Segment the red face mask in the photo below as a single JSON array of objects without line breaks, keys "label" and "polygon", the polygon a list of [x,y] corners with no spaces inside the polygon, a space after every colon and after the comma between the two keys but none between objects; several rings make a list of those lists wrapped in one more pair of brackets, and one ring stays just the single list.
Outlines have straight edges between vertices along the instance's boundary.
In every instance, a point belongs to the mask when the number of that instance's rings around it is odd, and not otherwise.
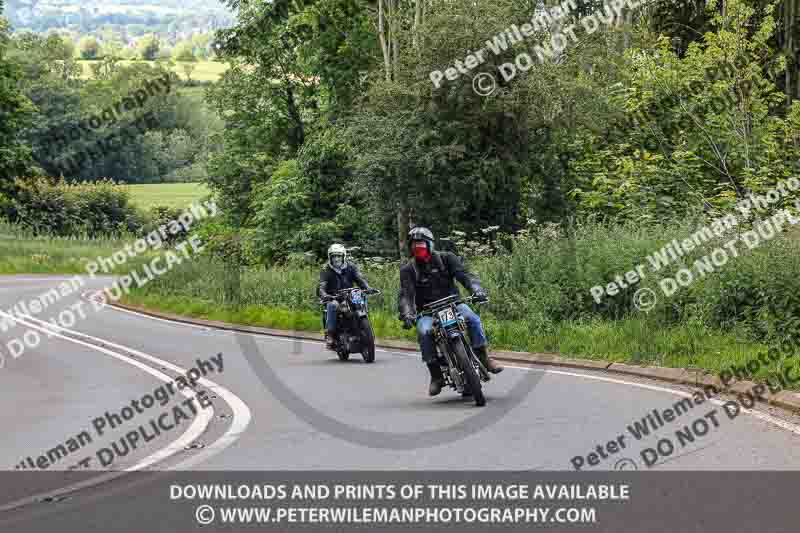
[{"label": "red face mask", "polygon": [[416,259],[422,262],[427,262],[431,260],[431,256],[426,243],[422,241],[418,241],[413,243],[412,251],[415,258]]}]

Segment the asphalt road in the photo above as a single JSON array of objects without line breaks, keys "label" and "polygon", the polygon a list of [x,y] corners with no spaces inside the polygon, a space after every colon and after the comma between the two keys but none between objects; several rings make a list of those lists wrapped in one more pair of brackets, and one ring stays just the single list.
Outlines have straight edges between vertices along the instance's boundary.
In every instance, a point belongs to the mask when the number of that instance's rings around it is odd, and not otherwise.
[{"label": "asphalt road", "polygon": [[[21,531],[45,520],[79,520],[83,504],[94,507],[97,498],[137,498],[148,489],[127,487],[122,470],[289,471],[322,470],[573,470],[573,457],[583,456],[584,470],[647,469],[640,452],[667,436],[677,446],[669,458],[661,458],[649,470],[797,470],[800,463],[799,429],[795,418],[765,409],[729,418],[721,405],[707,401],[638,442],[627,427],[652,411],[672,408],[689,390],[649,381],[562,368],[509,367],[485,386],[488,405],[482,409],[448,389],[435,399],[427,396],[428,375],[417,354],[378,350],[375,364],[365,365],[357,354],[344,364],[319,343],[228,332],[173,323],[107,307],[95,312],[85,296],[104,284],[97,279],[1,334],[5,361],[0,373],[0,456],[5,470],[13,470],[30,456],[32,461],[83,433],[93,440],[57,459],[44,470],[58,474],[31,477],[28,483],[7,476],[0,492],[0,529],[8,519]],[[192,416],[125,454],[115,452],[112,464],[100,466],[97,450],[124,447],[118,440],[163,412],[174,417],[173,407],[188,399],[178,392],[167,405],[155,405],[100,436],[91,421],[122,409],[195,366],[222,353],[223,371],[210,371],[197,386],[211,401],[211,408],[181,409]],[[0,310],[37,297],[69,277],[17,276],[0,279]],[[34,503],[3,512],[3,508],[78,480],[88,485],[70,494],[70,505],[62,508]],[[81,305],[87,315],[62,331],[42,324],[70,305]],[[41,333],[41,343],[13,358],[5,345],[30,329]],[[696,440],[679,447],[675,431],[694,424]],[[593,467],[585,462],[599,444],[608,456]],[[118,477],[102,485],[90,486],[106,470]],[[611,454],[607,443],[622,436],[626,446]],[[90,457],[89,471],[64,471]],[[268,375],[252,364],[259,359],[269,367]]]}]

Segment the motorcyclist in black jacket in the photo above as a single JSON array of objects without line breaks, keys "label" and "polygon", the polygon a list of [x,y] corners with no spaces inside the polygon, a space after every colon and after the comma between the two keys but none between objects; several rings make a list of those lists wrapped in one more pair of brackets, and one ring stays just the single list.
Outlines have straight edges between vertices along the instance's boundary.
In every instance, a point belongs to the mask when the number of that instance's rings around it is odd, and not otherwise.
[{"label": "motorcyclist in black jacket", "polygon": [[[459,293],[455,280],[459,281],[479,301],[487,299],[486,293],[481,286],[478,277],[466,270],[461,260],[454,253],[434,251],[434,240],[432,232],[428,228],[416,227],[409,232],[409,250],[412,257],[400,270],[400,294],[398,302],[398,311],[406,329],[412,327],[416,316],[426,304]],[[432,397],[439,394],[444,384],[444,380],[439,364],[435,362],[435,346],[432,330],[433,317],[423,316],[416,322],[418,337],[423,361],[427,364],[431,377],[429,393]],[[484,366],[492,373],[498,373],[503,370],[488,354],[487,348],[488,344],[480,319],[467,304],[463,303],[457,307],[465,320],[474,352]]]},{"label": "motorcyclist in black jacket", "polygon": [[335,344],[337,337],[336,321],[339,303],[334,299],[337,291],[344,289],[352,288],[357,285],[360,289],[372,290],[367,281],[354,264],[347,262],[347,250],[342,244],[332,244],[328,250],[328,263],[321,273],[318,291],[319,298],[326,303],[326,327],[325,340],[327,349],[335,349]]}]

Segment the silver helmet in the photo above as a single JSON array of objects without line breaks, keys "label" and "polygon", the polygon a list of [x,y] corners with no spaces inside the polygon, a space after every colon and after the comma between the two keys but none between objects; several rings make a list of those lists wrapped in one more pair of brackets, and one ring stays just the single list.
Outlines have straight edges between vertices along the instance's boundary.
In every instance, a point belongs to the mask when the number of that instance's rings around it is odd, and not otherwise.
[{"label": "silver helmet", "polygon": [[337,272],[341,272],[346,266],[347,254],[346,248],[342,245],[337,243],[330,246],[328,250],[328,263],[332,269],[333,269]]},{"label": "silver helmet", "polygon": [[409,254],[411,254],[412,241],[423,241],[427,243],[428,248],[428,252],[432,254],[434,250],[434,237],[432,232],[428,228],[422,227],[415,227],[408,232],[408,239]]}]

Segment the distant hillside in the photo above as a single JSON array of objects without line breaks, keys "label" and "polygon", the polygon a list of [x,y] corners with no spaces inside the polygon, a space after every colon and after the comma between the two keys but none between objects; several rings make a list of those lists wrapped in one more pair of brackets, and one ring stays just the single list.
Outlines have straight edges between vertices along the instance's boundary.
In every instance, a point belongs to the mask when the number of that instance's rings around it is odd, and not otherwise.
[{"label": "distant hillside", "polygon": [[232,12],[222,3],[215,0],[7,0],[5,14],[15,31],[26,30],[37,32],[45,32],[49,30],[67,30],[81,35],[92,34],[103,28],[128,29],[133,36],[154,32],[168,41],[178,32],[191,33],[214,30],[232,25],[234,20]]}]

